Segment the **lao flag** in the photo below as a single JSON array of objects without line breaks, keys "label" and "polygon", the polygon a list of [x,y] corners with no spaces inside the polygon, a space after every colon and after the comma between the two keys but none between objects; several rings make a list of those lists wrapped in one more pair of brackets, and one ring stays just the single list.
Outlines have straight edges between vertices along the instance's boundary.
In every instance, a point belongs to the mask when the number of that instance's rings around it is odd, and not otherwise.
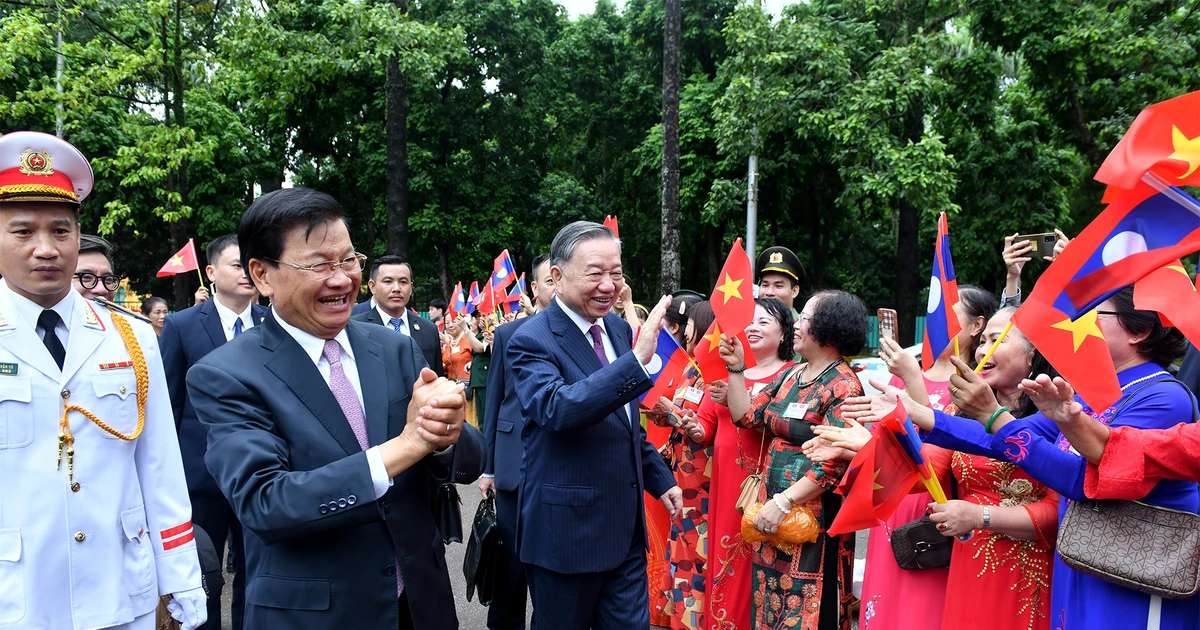
[{"label": "lao flag", "polygon": [[1150,176],[1152,183],[1143,181],[1134,189],[1122,194],[1074,239],[1043,275],[1034,289],[1039,302],[1051,305],[1073,320],[1092,310],[1110,296],[1181,257],[1200,250],[1200,203],[1179,188],[1156,181]]},{"label": "lao flag", "polygon": [[506,298],[505,303],[506,312],[512,312],[520,308],[520,297],[526,293],[526,281],[525,274],[522,272],[512,290]]},{"label": "lao flag", "polygon": [[461,281],[456,284],[451,302],[449,306],[448,313],[451,322],[455,316],[460,316],[466,313],[466,301],[463,292]]},{"label": "lao flag", "polygon": [[686,352],[671,333],[664,327],[659,333],[656,351],[650,362],[646,367],[648,373],[654,384],[639,400],[642,408],[653,408],[659,398],[665,396],[669,398],[682,383],[683,376],[691,362]]},{"label": "lao flag", "polygon": [[514,281],[516,275],[508,250],[504,249],[494,262],[494,270],[492,275],[491,284],[494,291],[501,291]]},{"label": "lao flag", "polygon": [[469,294],[465,308],[465,313],[470,314],[475,312],[478,305],[480,296],[478,288],[478,281],[473,281],[470,287]]},{"label": "lao flag", "polygon": [[922,355],[922,370],[929,370],[962,329],[953,307],[959,300],[956,278],[951,257],[947,217],[944,211],[939,217],[934,259],[930,287]]}]

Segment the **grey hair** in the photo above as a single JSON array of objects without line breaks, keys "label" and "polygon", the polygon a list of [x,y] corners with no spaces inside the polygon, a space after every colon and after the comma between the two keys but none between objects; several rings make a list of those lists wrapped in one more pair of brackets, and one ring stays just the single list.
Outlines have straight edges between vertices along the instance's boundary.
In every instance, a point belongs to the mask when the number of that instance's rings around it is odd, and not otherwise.
[{"label": "grey hair", "polygon": [[561,266],[572,258],[578,246],[583,242],[602,239],[611,239],[616,243],[620,252],[620,241],[611,229],[601,224],[588,221],[576,221],[562,228],[553,240],[550,247],[549,260],[551,266]]}]

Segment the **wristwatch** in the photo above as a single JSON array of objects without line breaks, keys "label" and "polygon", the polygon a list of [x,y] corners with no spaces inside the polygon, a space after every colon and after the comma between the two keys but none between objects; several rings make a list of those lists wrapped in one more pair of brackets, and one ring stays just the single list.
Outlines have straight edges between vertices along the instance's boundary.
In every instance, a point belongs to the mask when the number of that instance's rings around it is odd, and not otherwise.
[{"label": "wristwatch", "polygon": [[982,506],[982,529],[990,529],[990,506]]}]

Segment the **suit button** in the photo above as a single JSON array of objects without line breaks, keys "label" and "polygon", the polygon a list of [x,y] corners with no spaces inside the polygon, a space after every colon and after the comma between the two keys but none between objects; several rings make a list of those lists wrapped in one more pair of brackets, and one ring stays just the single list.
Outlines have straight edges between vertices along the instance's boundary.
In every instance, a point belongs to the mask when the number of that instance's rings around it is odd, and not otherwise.
[{"label": "suit button", "polygon": [[63,399],[65,400],[69,399],[71,393],[69,389],[63,389],[60,394]]},{"label": "suit button", "polygon": [[78,542],[83,542],[86,538],[86,534],[82,532],[78,532],[74,535],[74,539]]},{"label": "suit button", "polygon": [[70,488],[72,492],[77,492],[79,491],[81,487],[79,483],[77,482],[73,482],[70,484]]},{"label": "suit button", "polygon": [[355,505],[357,501],[356,496],[354,495],[349,495],[346,500],[347,500],[348,505]]},{"label": "suit button", "polygon": [[338,500],[338,506],[339,508],[343,508],[347,507],[348,503],[347,499],[343,498]]},{"label": "suit button", "polygon": [[338,509],[338,505],[336,501],[331,501],[328,503],[328,507],[330,511],[334,511],[334,510]]},{"label": "suit button", "polygon": [[321,514],[327,514],[328,512],[328,508],[325,504],[321,504],[319,508],[320,515]]},{"label": "suit button", "polygon": [[394,565],[389,565],[382,571],[385,576],[391,577],[395,575],[395,569]]}]

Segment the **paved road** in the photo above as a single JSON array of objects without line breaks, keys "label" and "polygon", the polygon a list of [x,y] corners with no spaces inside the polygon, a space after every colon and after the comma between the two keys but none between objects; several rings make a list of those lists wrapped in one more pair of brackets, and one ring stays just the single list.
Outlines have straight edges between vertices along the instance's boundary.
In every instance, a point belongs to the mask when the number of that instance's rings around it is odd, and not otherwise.
[{"label": "paved road", "polygon": [[[476,597],[471,603],[466,600],[465,580],[462,570],[466,544],[449,544],[446,554],[450,577],[455,596],[457,614],[462,630],[486,630],[487,608],[479,604]],[[461,501],[464,526],[464,536],[469,536],[470,527],[481,499],[476,484],[458,486]],[[226,588],[223,592],[223,628],[230,629],[230,589]],[[866,542],[866,532],[860,532],[857,543],[857,555],[859,564],[865,558]],[[226,575],[226,582],[232,584],[232,576]],[[527,610],[532,610],[531,604]]]}]

